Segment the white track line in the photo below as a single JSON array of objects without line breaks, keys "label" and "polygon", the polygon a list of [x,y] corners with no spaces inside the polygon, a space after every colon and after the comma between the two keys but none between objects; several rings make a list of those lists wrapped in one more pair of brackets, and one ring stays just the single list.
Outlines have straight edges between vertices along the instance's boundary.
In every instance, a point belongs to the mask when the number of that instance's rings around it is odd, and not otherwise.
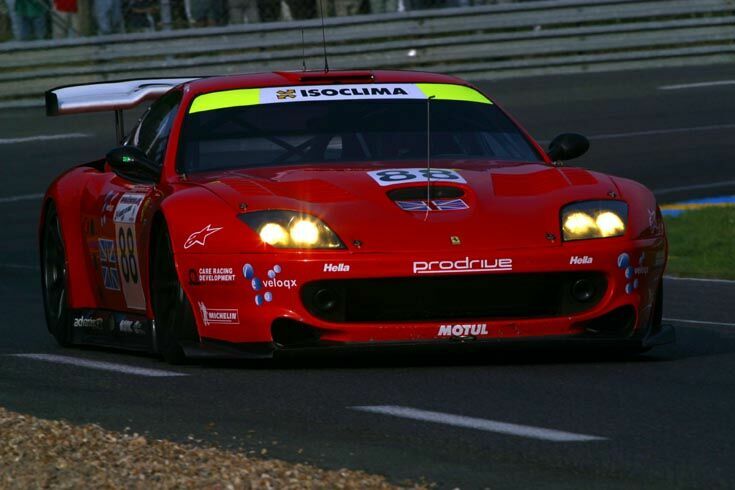
[{"label": "white track line", "polygon": [[634,132],[620,133],[615,133],[595,135],[588,136],[588,140],[598,140],[613,139],[631,137],[658,135],[677,133],[684,133],[696,131],[704,131],[728,129],[735,129],[735,124],[722,124],[720,125],[712,125],[695,127],[660,129]]},{"label": "white track line", "polygon": [[387,405],[381,406],[355,406],[347,408],[355,410],[429,422],[504,434],[556,442],[583,442],[599,440],[605,440],[606,438],[598,436],[579,434],[555,430],[495,421],[484,419],[423,410],[408,407]]},{"label": "white track line", "polygon": [[694,190],[705,189],[710,189],[724,187],[735,186],[735,180],[728,180],[730,181],[725,181],[709,183],[705,184],[699,184],[684,186],[675,187],[660,189],[654,189],[653,192],[654,194],[659,195],[677,192]]},{"label": "white track line", "polygon": [[664,321],[683,323],[690,324],[699,324],[716,326],[735,327],[735,323],[720,322],[716,322],[697,320],[682,319],[672,318],[663,318]]},{"label": "white track line", "polygon": [[684,84],[671,85],[659,86],[658,89],[661,90],[679,90],[684,89],[717,86],[735,85],[735,80],[722,80],[718,81],[701,82]]},{"label": "white track line", "polygon": [[88,133],[65,133],[67,134],[43,135],[38,135],[26,137],[6,138],[0,138],[0,145],[7,144],[14,144],[32,142],[40,141],[59,140],[91,137],[92,135]]},{"label": "white track line", "polygon": [[133,375],[149,377],[165,377],[188,376],[188,374],[177,372],[153,369],[142,368],[121,364],[106,362],[88,360],[74,357],[39,353],[23,353],[21,354],[10,354],[9,356],[36,360],[60,364],[64,364],[93,369],[116,372]]},{"label": "white track line", "polygon": [[0,197],[0,204],[31,200],[37,200],[42,198],[45,195],[41,193],[32,194],[20,195],[14,196]]},{"label": "white track line", "polygon": [[735,280],[719,279],[698,278],[694,278],[671,276],[664,276],[664,279],[670,280],[681,281],[705,282],[725,284],[731,284],[735,285]]},{"label": "white track line", "polygon": [[0,269],[4,268],[7,269],[13,269],[34,270],[39,270],[41,269],[37,266],[30,265],[14,264],[8,264],[0,263]]}]

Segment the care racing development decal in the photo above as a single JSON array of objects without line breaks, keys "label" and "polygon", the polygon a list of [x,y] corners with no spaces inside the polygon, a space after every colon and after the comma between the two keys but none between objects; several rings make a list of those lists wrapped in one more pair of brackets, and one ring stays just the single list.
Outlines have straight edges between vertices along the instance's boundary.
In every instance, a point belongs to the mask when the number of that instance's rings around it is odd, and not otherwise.
[{"label": "care racing development decal", "polygon": [[198,305],[204,326],[217,325],[239,325],[239,309],[220,309],[208,308],[201,300]]},{"label": "care racing development decal", "polygon": [[512,271],[512,258],[482,259],[472,259],[465,257],[464,259],[454,260],[418,261],[413,261],[413,274],[434,274],[457,273],[488,272],[497,272]]},{"label": "care racing development decal", "polygon": [[264,303],[273,301],[273,289],[296,289],[298,284],[296,279],[286,279],[277,277],[282,273],[282,269],[280,265],[275,265],[265,273],[267,278],[263,279],[257,275],[253,265],[248,263],[243,266],[242,272],[244,277],[250,282],[252,290],[256,293],[254,299],[256,305],[261,307]]},{"label": "care racing development decal", "polygon": [[139,256],[137,246],[136,225],[140,208],[147,195],[140,193],[124,193],[117,203],[112,217],[115,224],[115,238],[117,246],[117,258],[120,272],[122,276],[122,289],[127,307],[132,309],[145,310],[146,304],[141,278],[139,263]]},{"label": "care racing development decal", "polygon": [[213,234],[221,230],[223,227],[213,227],[210,223],[206,226],[198,231],[192,233],[187,239],[184,244],[184,248],[188,249],[196,245],[205,246],[207,238]]},{"label": "care racing development decal", "polygon": [[430,169],[424,168],[401,168],[399,169],[386,169],[366,172],[372,179],[381,186],[388,186],[407,183],[436,182],[450,182],[466,184],[466,180],[455,170],[434,168]]},{"label": "care racing development decal", "polygon": [[192,285],[200,285],[205,284],[209,285],[226,284],[234,283],[236,279],[236,275],[231,267],[202,267],[195,269],[189,269],[189,283]]},{"label": "care racing development decal", "polygon": [[415,84],[347,84],[343,85],[321,85],[315,86],[260,88],[260,104],[307,101],[373,99],[425,99],[426,95]]}]

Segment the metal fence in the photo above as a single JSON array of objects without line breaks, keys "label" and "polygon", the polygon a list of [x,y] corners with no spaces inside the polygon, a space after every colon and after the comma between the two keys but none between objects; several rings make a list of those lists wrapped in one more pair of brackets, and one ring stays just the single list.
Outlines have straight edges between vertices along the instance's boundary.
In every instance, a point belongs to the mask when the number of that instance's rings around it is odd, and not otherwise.
[{"label": "metal fence", "polygon": [[[474,80],[569,72],[612,70],[643,67],[724,62],[735,62],[735,0],[547,0],[493,5],[330,18],[326,20],[327,46],[331,68],[362,68],[417,69],[456,74]],[[300,69],[304,58],[309,69],[321,67],[322,35],[319,20],[313,19],[115,35],[56,41],[12,42],[0,44],[0,106],[40,104],[42,92],[52,86],[126,78],[166,76],[189,76],[277,70]]]},{"label": "metal fence", "polygon": [[150,32],[164,30],[311,19],[319,17],[322,9],[326,17],[397,12],[437,8],[477,6],[482,5],[537,0],[184,0],[0,0],[0,41],[19,40],[57,39],[121,33]]}]

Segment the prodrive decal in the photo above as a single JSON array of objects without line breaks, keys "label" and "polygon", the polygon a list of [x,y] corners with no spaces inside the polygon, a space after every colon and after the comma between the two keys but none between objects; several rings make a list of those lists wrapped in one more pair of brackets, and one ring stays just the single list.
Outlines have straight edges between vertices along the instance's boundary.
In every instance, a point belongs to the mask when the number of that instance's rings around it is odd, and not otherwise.
[{"label": "prodrive decal", "polygon": [[472,259],[467,257],[454,261],[455,260],[421,261],[413,261],[413,274],[434,274],[457,273],[484,272],[493,272],[512,271],[512,258],[482,259]]}]

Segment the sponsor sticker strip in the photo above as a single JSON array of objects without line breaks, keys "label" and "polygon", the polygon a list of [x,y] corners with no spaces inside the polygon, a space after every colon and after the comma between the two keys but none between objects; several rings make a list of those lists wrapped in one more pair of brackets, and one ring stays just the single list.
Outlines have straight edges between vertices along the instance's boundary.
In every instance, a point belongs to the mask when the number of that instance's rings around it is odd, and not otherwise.
[{"label": "sponsor sticker strip", "polygon": [[413,274],[431,274],[462,273],[485,272],[496,272],[513,271],[512,258],[481,259],[472,259],[465,257],[464,259],[454,260],[418,261],[413,261]]},{"label": "sponsor sticker strip", "polygon": [[376,84],[353,84],[277,87],[227,90],[199,95],[194,101],[189,111],[190,114],[219,109],[264,104],[287,103],[313,101],[378,99],[387,100],[393,99],[402,100],[425,100],[430,97],[436,100],[450,100],[488,104],[493,104],[490,100],[475,89],[462,85],[422,83],[386,83]]}]

